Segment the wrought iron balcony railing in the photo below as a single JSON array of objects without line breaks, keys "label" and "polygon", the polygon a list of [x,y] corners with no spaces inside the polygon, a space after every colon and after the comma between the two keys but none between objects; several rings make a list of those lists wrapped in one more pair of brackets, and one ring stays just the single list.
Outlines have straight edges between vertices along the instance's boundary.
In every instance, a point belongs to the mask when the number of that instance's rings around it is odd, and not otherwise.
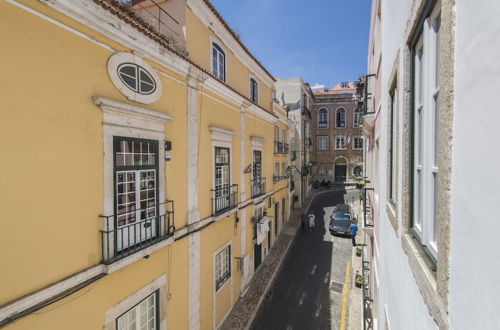
[{"label": "wrought iron balcony railing", "polygon": [[168,238],[172,236],[175,232],[174,219],[174,201],[166,201],[166,202],[151,206],[144,209],[139,209],[127,210],[127,213],[118,214],[100,217],[104,218],[104,229],[100,231],[102,239],[102,264],[111,264]]},{"label": "wrought iron balcony railing", "polygon": [[234,208],[238,205],[238,187],[237,183],[232,185],[222,186],[215,189],[211,189],[212,199],[212,215],[218,215],[228,211]]},{"label": "wrought iron balcony railing", "polygon": [[282,180],[284,180],[288,178],[287,176],[281,176],[273,175],[273,182],[276,183]]},{"label": "wrought iron balcony railing", "polygon": [[252,198],[255,198],[265,194],[266,192],[266,178],[261,178],[259,179],[255,179],[251,181],[252,193]]},{"label": "wrought iron balcony railing", "polygon": [[286,143],[279,141],[274,141],[274,153],[276,154],[280,154],[285,155],[287,154],[289,149],[289,145]]}]

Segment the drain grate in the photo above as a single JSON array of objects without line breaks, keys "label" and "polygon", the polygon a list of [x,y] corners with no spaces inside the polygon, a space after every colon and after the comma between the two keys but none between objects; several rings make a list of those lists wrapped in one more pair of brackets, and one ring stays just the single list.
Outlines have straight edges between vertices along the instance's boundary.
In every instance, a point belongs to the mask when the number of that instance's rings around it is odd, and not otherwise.
[{"label": "drain grate", "polygon": [[330,286],[330,290],[331,290],[338,293],[342,293],[343,291],[343,284],[341,283],[332,281]]}]

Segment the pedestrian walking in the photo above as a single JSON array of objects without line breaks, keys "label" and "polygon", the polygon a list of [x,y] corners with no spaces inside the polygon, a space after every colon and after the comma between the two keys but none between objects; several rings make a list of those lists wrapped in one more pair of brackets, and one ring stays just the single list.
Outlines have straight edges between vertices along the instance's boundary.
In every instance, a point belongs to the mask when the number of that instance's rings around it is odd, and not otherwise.
[{"label": "pedestrian walking", "polygon": [[349,228],[351,234],[352,242],[353,247],[357,245],[356,242],[356,236],[358,229],[358,227],[355,221],[356,220],[352,220],[351,224]]},{"label": "pedestrian walking", "polygon": [[309,226],[310,230],[314,230],[315,220],[315,215],[311,212],[309,215]]},{"label": "pedestrian walking", "polygon": [[301,228],[304,233],[306,230],[307,222],[307,218],[305,214],[303,212],[301,215]]}]

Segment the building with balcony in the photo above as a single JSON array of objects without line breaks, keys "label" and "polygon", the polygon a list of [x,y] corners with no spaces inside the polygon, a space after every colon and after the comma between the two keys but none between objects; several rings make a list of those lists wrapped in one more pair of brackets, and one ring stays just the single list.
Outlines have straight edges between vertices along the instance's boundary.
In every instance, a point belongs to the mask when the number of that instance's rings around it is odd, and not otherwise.
[{"label": "building with balcony", "polygon": [[313,99],[313,94],[308,84],[304,82],[301,77],[294,77],[285,79],[277,78],[276,84],[277,98],[282,105],[287,107],[290,121],[296,132],[294,140],[290,141],[291,148],[289,150],[291,157],[296,159],[291,169],[292,179],[294,183],[293,202],[293,207],[300,207],[309,192],[311,188],[311,147],[312,143],[311,134],[311,121],[312,115],[311,111]]},{"label": "building with balcony", "polygon": [[[1,95],[4,103],[0,129],[5,139],[4,150],[0,195],[5,202],[0,227],[1,256],[0,327],[11,330],[32,329],[216,329],[246,289],[289,217],[289,194],[287,138],[288,120],[286,111],[275,102],[275,79],[252,55],[208,0],[128,1],[94,0],[67,0],[47,1],[12,0],[0,2],[1,38],[5,44]],[[257,231],[265,221],[271,230],[257,241]]]},{"label": "building with balcony", "polygon": [[[372,4],[370,35],[368,50],[368,71],[362,86],[364,105],[363,131],[365,136],[366,213],[361,232],[367,246],[363,246],[364,307],[367,327],[378,329],[426,330],[431,329],[497,329],[500,325],[500,317],[497,312],[499,290],[491,281],[500,271],[497,234],[500,230],[497,206],[500,202],[500,195],[496,188],[500,181],[497,172],[500,150],[479,141],[490,141],[495,136],[498,113],[495,109],[495,96],[500,85],[498,56],[500,44],[491,42],[500,33],[500,2],[491,0],[474,2],[447,0],[382,1],[374,0]],[[481,159],[478,170],[472,171],[471,161]]]},{"label": "building with balcony", "polygon": [[356,88],[357,82],[344,82],[336,85],[327,91],[314,93],[314,99],[312,115],[312,164],[312,171],[313,179],[335,182],[355,181],[356,177],[361,176],[363,171],[363,143],[364,139],[361,130],[361,124],[362,110],[358,103]]}]

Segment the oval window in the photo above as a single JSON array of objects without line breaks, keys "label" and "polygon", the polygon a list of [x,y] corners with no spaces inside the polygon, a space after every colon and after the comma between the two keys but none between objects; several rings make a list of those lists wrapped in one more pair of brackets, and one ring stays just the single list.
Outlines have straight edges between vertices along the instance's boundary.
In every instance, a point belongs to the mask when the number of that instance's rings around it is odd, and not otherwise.
[{"label": "oval window", "polygon": [[118,76],[123,83],[134,92],[144,95],[148,95],[153,93],[156,89],[156,85],[155,81],[152,76],[147,70],[140,66],[136,64],[132,63],[124,63],[119,65],[117,69]]}]

